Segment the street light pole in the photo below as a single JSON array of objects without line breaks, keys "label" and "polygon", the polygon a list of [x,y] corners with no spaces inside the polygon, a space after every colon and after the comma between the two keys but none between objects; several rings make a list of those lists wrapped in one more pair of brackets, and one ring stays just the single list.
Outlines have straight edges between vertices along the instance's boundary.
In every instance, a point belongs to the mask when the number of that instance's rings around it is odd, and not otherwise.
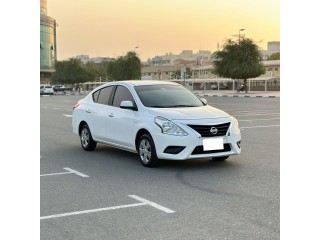
[{"label": "street light pole", "polygon": [[240,43],[240,32],[246,30],[244,29],[239,29],[239,45]]},{"label": "street light pole", "polygon": [[[244,29],[239,29],[239,43],[238,43],[240,46],[240,32],[246,30]],[[237,92],[239,92],[240,82],[239,84],[239,80],[238,78],[238,82],[237,86],[238,84],[237,88]]]}]

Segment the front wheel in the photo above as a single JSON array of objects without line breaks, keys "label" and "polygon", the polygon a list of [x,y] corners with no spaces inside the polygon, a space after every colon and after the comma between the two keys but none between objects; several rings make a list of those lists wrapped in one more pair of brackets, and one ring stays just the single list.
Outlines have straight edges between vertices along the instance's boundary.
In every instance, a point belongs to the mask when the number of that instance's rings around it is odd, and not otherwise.
[{"label": "front wheel", "polygon": [[90,130],[87,124],[86,124],[82,126],[80,133],[80,139],[82,147],[85,151],[91,151],[95,150],[97,142],[94,141],[91,134]]},{"label": "front wheel", "polygon": [[137,147],[138,152],[140,160],[143,166],[153,168],[151,167],[156,167],[159,163],[160,161],[157,156],[155,146],[152,138],[150,134],[143,134],[139,139]]}]

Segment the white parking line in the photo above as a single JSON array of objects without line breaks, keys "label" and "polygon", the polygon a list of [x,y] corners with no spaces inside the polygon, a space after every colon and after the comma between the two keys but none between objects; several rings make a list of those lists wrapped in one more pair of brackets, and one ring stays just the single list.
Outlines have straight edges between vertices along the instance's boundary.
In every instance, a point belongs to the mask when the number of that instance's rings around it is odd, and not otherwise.
[{"label": "white parking line", "polygon": [[64,115],[63,116],[72,118],[71,117],[73,116],[71,115],[62,114]]},{"label": "white parking line", "polygon": [[85,214],[90,213],[105,211],[112,210],[127,208],[134,207],[143,206],[148,205],[156,208],[167,213],[172,213],[176,212],[172,210],[164,207],[153,202],[147,200],[135,195],[129,195],[129,197],[133,198],[141,202],[139,203],[124,205],[110,207],[102,208],[87,210],[71,212],[67,213],[57,214],[45,216],[40,217],[40,220],[43,220],[57,218],[69,216]]},{"label": "white parking line", "polygon": [[55,173],[47,174],[40,175],[40,177],[46,176],[59,175],[66,174],[70,174],[73,172],[63,172],[59,173]]},{"label": "white parking line", "polygon": [[89,176],[77,171],[70,168],[63,168],[69,172],[52,173],[48,174],[44,174],[40,175],[40,177],[49,176],[57,175],[70,174],[75,174],[82,177],[89,177]]},{"label": "white parking line", "polygon": [[245,129],[256,128],[260,128],[275,127],[280,127],[280,125],[267,125],[265,126],[259,126],[245,127],[240,127],[240,129]]},{"label": "white parking line", "polygon": [[66,170],[70,172],[80,176],[83,177],[90,177],[86,175],[77,171],[70,168],[63,168]]},{"label": "white parking line", "polygon": [[114,210],[124,208],[135,207],[144,205],[148,205],[144,203],[136,203],[138,204],[133,204],[125,205],[110,207],[95,209],[90,210],[78,211],[68,213],[58,214],[46,216],[40,217],[40,220],[56,218],[68,216],[84,214],[89,213],[105,211],[110,210]]},{"label": "white parking line", "polygon": [[176,212],[172,210],[164,207],[153,202],[147,200],[135,195],[129,195],[129,197],[133,198],[141,202],[149,205],[158,209],[167,213],[173,213]]}]

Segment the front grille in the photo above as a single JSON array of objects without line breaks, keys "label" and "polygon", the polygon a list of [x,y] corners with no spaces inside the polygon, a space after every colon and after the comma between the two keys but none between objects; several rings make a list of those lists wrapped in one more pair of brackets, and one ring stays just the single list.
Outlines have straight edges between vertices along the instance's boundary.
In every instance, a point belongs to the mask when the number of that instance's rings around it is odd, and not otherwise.
[{"label": "front grille", "polygon": [[[227,123],[212,125],[187,125],[196,131],[202,136],[200,137],[210,137],[225,136],[227,132],[230,125],[230,122],[227,122]],[[210,132],[211,128],[213,128],[214,126],[217,130],[216,134]]]},{"label": "front grille", "polygon": [[191,155],[206,154],[214,153],[227,152],[231,150],[230,145],[231,144],[224,144],[224,149],[215,150],[205,151],[203,149],[203,145],[195,147],[195,148],[192,153]]}]

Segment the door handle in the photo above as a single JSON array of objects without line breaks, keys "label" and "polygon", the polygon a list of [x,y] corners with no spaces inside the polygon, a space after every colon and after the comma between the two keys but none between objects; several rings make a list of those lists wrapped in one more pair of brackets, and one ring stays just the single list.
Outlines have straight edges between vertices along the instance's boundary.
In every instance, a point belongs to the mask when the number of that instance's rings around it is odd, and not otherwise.
[{"label": "door handle", "polygon": [[91,113],[91,110],[90,109],[86,109],[87,114],[88,113]]},{"label": "door handle", "polygon": [[109,113],[108,116],[110,117],[114,117],[113,113]]}]

